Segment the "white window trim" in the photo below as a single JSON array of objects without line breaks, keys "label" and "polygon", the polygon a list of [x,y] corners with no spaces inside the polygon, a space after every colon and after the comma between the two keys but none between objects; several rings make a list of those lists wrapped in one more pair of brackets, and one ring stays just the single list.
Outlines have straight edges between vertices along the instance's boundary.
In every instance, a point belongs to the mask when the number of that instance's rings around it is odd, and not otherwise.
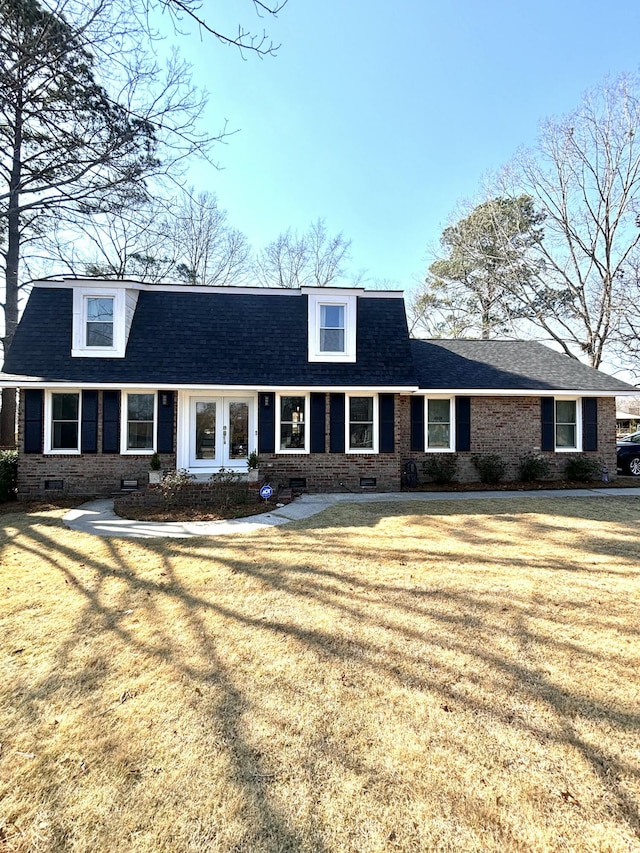
[{"label": "white window trim", "polygon": [[[158,392],[148,389],[128,389],[122,392],[120,425],[121,433],[120,441],[121,455],[134,455],[138,456],[151,455],[157,450],[158,414]],[[135,394],[153,395],[154,399],[153,430],[153,444],[152,448],[127,448],[128,438],[128,396]]]},{"label": "white window trim", "polygon": [[[72,357],[124,358],[126,346],[125,313],[125,288],[89,288],[73,288],[73,306]],[[113,345],[109,347],[86,346],[86,331],[88,298],[113,298]]]},{"label": "white window trim", "polygon": [[[554,396],[554,444],[555,452],[560,453],[571,453],[582,452],[583,442],[582,407],[582,398],[573,396]],[[559,447],[556,442],[557,423],[556,406],[557,401],[571,401],[576,403],[576,447]]]},{"label": "white window trim", "polygon": [[[360,455],[367,454],[379,454],[379,398],[377,393],[371,393],[361,392],[359,393],[352,393],[345,395],[345,452],[348,454]],[[373,448],[350,448],[350,399],[358,397],[369,397],[373,398]]]},{"label": "white window trim", "polygon": [[[356,335],[357,295],[308,294],[308,362],[323,362],[354,363],[356,359]],[[345,337],[345,347],[343,352],[325,352],[320,349],[320,339],[321,305],[338,305],[344,307]]]},{"label": "white window trim", "polygon": [[[310,421],[309,417],[310,407],[310,393],[303,391],[291,391],[276,393],[276,416],[275,453],[283,455],[304,455],[310,453]],[[305,443],[303,448],[280,448],[281,432],[281,399],[288,397],[304,397],[305,403],[304,423],[305,429]]]},{"label": "white window trim", "polygon": [[[452,453],[456,452],[456,423],[455,396],[447,395],[429,395],[424,397],[424,436],[425,452],[433,454],[442,453]],[[428,433],[429,420],[428,407],[429,400],[444,400],[449,400],[450,408],[450,439],[448,447],[430,447],[428,443],[429,438]]]},{"label": "white window trim", "polygon": [[[45,426],[44,433],[44,453],[52,455],[81,455],[82,427],[82,390],[71,388],[50,389],[45,392],[44,421]],[[52,399],[54,394],[78,394],[78,440],[76,448],[53,448],[53,423],[52,419],[53,411],[53,406]]]}]

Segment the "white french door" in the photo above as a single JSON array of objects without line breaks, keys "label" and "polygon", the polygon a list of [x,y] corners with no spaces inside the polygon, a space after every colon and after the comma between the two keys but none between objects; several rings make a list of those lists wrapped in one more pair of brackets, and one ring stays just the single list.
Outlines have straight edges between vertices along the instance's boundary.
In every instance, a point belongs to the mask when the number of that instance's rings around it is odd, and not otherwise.
[{"label": "white french door", "polygon": [[196,470],[217,470],[222,467],[246,470],[246,459],[253,448],[252,441],[254,417],[254,399],[249,397],[197,396],[189,396],[188,423],[188,468]]}]

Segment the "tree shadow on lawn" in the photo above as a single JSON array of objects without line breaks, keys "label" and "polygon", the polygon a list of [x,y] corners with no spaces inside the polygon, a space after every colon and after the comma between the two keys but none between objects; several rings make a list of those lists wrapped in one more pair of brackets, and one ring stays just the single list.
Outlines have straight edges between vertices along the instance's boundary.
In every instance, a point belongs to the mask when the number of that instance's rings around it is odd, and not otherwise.
[{"label": "tree shadow on lawn", "polygon": [[[341,699],[373,695],[374,689],[410,691],[433,699],[439,707],[492,720],[542,744],[569,746],[587,762],[622,820],[640,838],[640,809],[624,780],[640,778],[637,764],[603,740],[600,744],[580,731],[583,721],[613,727],[624,741],[640,732],[640,713],[624,710],[615,699],[600,699],[545,670],[530,649],[544,649],[550,658],[570,658],[578,669],[596,666],[598,673],[633,668],[633,653],[621,657],[620,646],[597,648],[586,639],[615,632],[636,644],[638,629],[590,605],[593,574],[629,576],[616,550],[611,572],[566,558],[532,565],[530,558],[508,564],[515,576],[536,573],[536,595],[516,582],[502,583],[500,557],[488,547],[485,556],[457,554],[460,575],[486,569],[489,579],[477,586],[442,582],[439,568],[449,555],[434,554],[413,527],[422,520],[419,506],[362,504],[343,526],[374,529],[382,516],[407,517],[406,538],[357,538],[346,554],[338,508],[296,526],[259,536],[136,543],[110,539],[91,549],[84,534],[63,536],[35,522],[11,539],[26,563],[47,566],[76,597],[66,637],[61,635],[48,669],[16,678],[11,689],[20,699],[20,712],[7,729],[7,743],[28,727],[38,727],[43,702],[55,705],[60,695],[79,695],[78,724],[105,712],[104,684],[113,662],[79,668],[84,646],[100,636],[106,645],[139,656],[195,704],[189,713],[219,733],[219,747],[228,761],[229,783],[246,801],[240,816],[246,843],[256,850],[308,850],[311,830],[314,850],[322,851],[328,821],[320,808],[305,800],[306,815],[294,821],[272,789],[288,771],[257,746],[261,737],[247,736],[248,716],[257,714],[277,741],[299,738],[308,744],[310,783],[323,783],[312,768],[328,762],[366,779],[372,776],[370,760],[344,740],[298,733],[285,705],[279,718],[259,681],[277,675],[273,688],[297,707],[319,701],[323,716],[339,719]],[[496,540],[496,525],[509,525],[509,516],[550,513],[556,518],[603,521],[602,505],[581,498],[575,508],[558,498],[542,503],[527,498],[517,509],[498,500],[489,529],[487,501],[424,505],[429,516],[465,518],[465,530],[447,529],[464,543],[474,536],[477,548]],[[280,667],[269,658],[281,648],[283,659],[303,656],[326,683],[326,698],[294,668]],[[547,593],[542,579],[548,571],[572,573],[567,594]],[[595,533],[582,543],[585,552],[606,557],[608,541]],[[532,540],[563,533],[536,517],[529,531]],[[202,845],[218,840],[212,827],[203,824],[196,832]],[[63,815],[68,807],[65,793],[52,789],[48,795]],[[581,640],[565,630],[577,620],[588,630]],[[137,556],[151,556],[152,568],[138,566]],[[639,515],[635,502],[626,509],[629,520]],[[382,567],[374,581],[368,576],[370,566]],[[523,714],[521,704],[545,710]],[[68,826],[56,828],[63,845]],[[380,765],[374,769],[380,781],[387,771]],[[198,739],[194,729],[185,729],[185,736]],[[630,533],[620,521],[620,536]],[[116,726],[110,743],[119,741]]]}]

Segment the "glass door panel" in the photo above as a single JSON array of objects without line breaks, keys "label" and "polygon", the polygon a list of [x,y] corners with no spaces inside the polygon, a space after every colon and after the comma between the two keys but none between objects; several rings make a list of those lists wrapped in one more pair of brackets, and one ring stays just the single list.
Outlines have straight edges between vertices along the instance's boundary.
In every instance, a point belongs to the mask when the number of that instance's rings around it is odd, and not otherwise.
[{"label": "glass door panel", "polygon": [[228,450],[228,456],[229,460],[237,460],[244,459],[248,456],[249,426],[249,407],[247,402],[243,401],[228,401],[228,408],[229,437]]},{"label": "glass door panel", "polygon": [[215,460],[216,456],[216,419],[217,407],[216,402],[210,401],[196,401],[195,412],[195,460]]}]

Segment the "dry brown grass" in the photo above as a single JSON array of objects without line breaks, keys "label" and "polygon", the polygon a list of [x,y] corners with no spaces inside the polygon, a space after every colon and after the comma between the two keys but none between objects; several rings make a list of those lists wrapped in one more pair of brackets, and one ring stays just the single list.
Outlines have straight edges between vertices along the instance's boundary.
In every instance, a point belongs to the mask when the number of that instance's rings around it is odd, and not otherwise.
[{"label": "dry brown grass", "polygon": [[143,542],[99,539],[63,529],[60,510],[0,517],[2,677],[0,693],[0,851],[223,851],[336,853],[390,851],[640,851],[640,543],[640,503],[632,497],[339,506],[305,522],[250,536]]}]

